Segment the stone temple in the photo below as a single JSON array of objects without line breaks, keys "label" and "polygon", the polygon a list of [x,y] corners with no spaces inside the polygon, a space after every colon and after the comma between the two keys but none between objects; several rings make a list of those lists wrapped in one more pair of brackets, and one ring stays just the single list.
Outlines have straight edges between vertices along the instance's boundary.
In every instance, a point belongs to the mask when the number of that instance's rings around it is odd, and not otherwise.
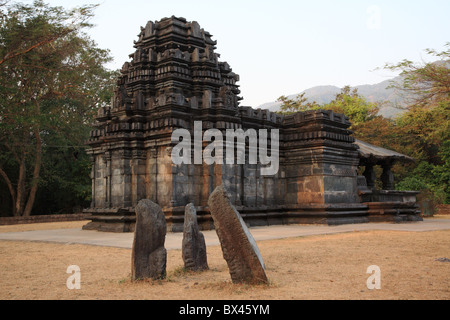
[{"label": "stone temple", "polygon": [[[163,207],[169,231],[182,231],[185,207],[189,203],[193,203],[197,212],[199,227],[210,230],[213,226],[208,207],[208,198],[217,185],[222,185],[227,191],[233,204],[249,226],[298,223],[343,224],[376,221],[410,221],[421,220],[416,199],[417,192],[393,191],[393,176],[390,170],[394,161],[411,161],[409,157],[356,140],[349,129],[350,123],[345,115],[323,110],[300,112],[288,116],[240,105],[239,77],[226,62],[221,62],[215,50],[216,41],[197,22],[171,16],[155,22],[149,21],[139,34],[130,61],[123,65],[110,105],[99,110],[95,126],[90,135],[88,152],[92,160],[92,204],[85,212],[91,213],[91,221],[83,228],[104,231],[129,232],[134,230],[135,220],[134,208],[140,199],[149,199]],[[214,128],[225,134],[226,129],[256,129],[279,130],[279,171],[273,175],[261,175],[262,163],[224,164],[174,164],[171,158],[172,148],[177,144],[171,140],[175,129],[186,129],[194,135],[195,121],[201,121],[203,131]],[[375,172],[372,168],[377,165],[383,167],[382,190],[375,190]],[[249,144],[247,140],[245,157],[247,161]],[[202,148],[212,141],[202,141]]]}]

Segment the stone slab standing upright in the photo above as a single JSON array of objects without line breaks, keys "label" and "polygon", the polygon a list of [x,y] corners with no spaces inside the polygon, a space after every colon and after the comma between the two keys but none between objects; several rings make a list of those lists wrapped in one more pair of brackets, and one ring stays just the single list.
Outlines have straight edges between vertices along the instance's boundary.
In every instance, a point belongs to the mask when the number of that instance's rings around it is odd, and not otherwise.
[{"label": "stone slab standing upright", "polygon": [[224,258],[227,262],[233,283],[245,283],[256,284],[269,282],[265,273],[264,262],[254,239],[239,213],[231,203],[226,192],[222,186],[218,186],[210,196],[208,202],[216,231],[220,241]]},{"label": "stone slab standing upright", "polygon": [[164,246],[166,233],[166,219],[160,206],[148,199],[140,200],[136,208],[136,223],[132,251],[132,279],[136,280],[149,278],[154,279],[161,279],[166,277],[166,271],[167,253]]},{"label": "stone slab standing upright", "polygon": [[183,234],[182,249],[182,256],[184,263],[186,269],[195,271],[199,271],[208,269],[206,249],[206,245],[204,235],[199,231],[199,227],[197,221],[197,215],[196,210],[193,203],[189,203],[185,209],[185,213]]}]

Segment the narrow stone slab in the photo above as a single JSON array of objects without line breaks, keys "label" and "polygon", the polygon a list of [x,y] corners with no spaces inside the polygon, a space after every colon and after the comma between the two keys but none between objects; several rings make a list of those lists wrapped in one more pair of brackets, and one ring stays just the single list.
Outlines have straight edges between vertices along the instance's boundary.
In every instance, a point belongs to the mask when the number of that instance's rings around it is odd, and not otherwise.
[{"label": "narrow stone slab", "polygon": [[163,211],[159,205],[147,199],[139,201],[135,209],[136,213],[136,224],[132,249],[132,280],[151,278],[152,279],[161,279],[166,277],[166,271],[167,253],[164,246],[166,234],[166,221]]},{"label": "narrow stone slab", "polygon": [[215,229],[220,241],[224,258],[227,262],[233,283],[246,283],[255,284],[268,282],[262,257],[255,241],[239,213],[231,203],[226,192],[222,186],[218,186],[209,197],[208,203],[214,223]]},{"label": "narrow stone slab", "polygon": [[206,245],[204,236],[199,230],[197,219],[197,215],[196,210],[193,204],[189,203],[185,208],[184,225],[183,231],[182,252],[182,256],[184,263],[186,269],[195,271],[199,271],[208,269],[206,249]]}]

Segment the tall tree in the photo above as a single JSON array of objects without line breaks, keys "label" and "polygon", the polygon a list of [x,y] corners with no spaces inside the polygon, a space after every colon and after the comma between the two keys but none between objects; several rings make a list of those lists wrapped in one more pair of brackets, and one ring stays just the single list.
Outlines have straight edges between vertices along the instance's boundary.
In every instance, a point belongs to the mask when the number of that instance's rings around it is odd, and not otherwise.
[{"label": "tall tree", "polygon": [[393,84],[393,86],[414,97],[405,112],[395,119],[395,138],[400,152],[410,155],[418,160],[416,165],[403,175],[398,187],[410,189],[426,189],[431,192],[441,201],[450,202],[450,177],[448,173],[450,169],[449,155],[450,125],[450,43],[446,43],[445,50],[439,52],[433,49],[425,49],[426,53],[432,57],[434,61],[428,62],[415,63],[408,60],[404,60],[396,64],[387,64],[385,68],[397,71],[401,71],[402,81]]},{"label": "tall tree", "polygon": [[0,175],[6,183],[13,203],[12,210],[15,216],[30,215],[36,197],[43,159],[43,155],[57,135],[63,137],[69,146],[72,143],[79,144],[86,131],[85,127],[91,122],[93,112],[99,105],[105,103],[106,92],[110,89],[113,76],[103,65],[111,59],[108,51],[99,49],[96,44],[82,31],[92,26],[88,23],[96,6],[85,6],[69,10],[59,7],[52,7],[39,0],[30,5],[20,4],[6,5],[2,12],[0,25]]},{"label": "tall tree", "polygon": [[426,49],[425,52],[433,58],[433,62],[424,62],[418,63],[405,59],[398,63],[394,64],[390,63],[386,64],[384,68],[394,71],[400,71],[402,81],[392,82],[391,87],[395,88],[407,93],[407,97],[410,97],[410,106],[420,106],[433,107],[442,102],[450,102],[450,42],[446,42],[444,51],[439,52],[434,49]]}]

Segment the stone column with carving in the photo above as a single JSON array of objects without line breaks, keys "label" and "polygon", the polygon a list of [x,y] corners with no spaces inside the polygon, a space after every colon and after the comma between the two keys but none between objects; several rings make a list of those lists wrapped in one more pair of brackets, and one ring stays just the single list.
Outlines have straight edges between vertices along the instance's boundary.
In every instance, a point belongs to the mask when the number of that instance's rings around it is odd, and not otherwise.
[{"label": "stone column with carving", "polygon": [[137,205],[138,201],[146,197],[145,186],[145,163],[146,155],[143,149],[134,149],[132,152],[132,167],[131,196],[131,201],[133,207]]},{"label": "stone column with carving", "polygon": [[147,150],[146,169],[145,177],[146,191],[146,198],[151,200],[157,203],[158,201],[157,191],[158,189],[158,181],[157,177],[158,169],[158,153],[156,147],[152,147]]},{"label": "stone column with carving", "polygon": [[113,156],[111,162],[111,177],[110,181],[111,185],[111,195],[110,193],[111,205],[112,207],[121,208],[128,208],[132,206],[131,197],[131,179],[132,175],[131,164],[131,149],[119,149],[113,153]]},{"label": "stone column with carving", "polygon": [[366,179],[367,188],[373,190],[375,187],[376,176],[373,165],[371,164],[366,164],[364,173],[363,174]]},{"label": "stone column with carving", "polygon": [[112,188],[112,181],[111,183],[112,175],[112,152],[110,151],[106,151],[103,157],[104,168],[103,173],[104,171],[104,207],[109,208],[111,208],[112,204],[111,196]]},{"label": "stone column with carving", "polygon": [[382,164],[383,171],[381,176],[381,180],[383,185],[383,190],[394,190],[394,175],[391,170],[392,168],[392,163],[390,162],[386,162]]}]

